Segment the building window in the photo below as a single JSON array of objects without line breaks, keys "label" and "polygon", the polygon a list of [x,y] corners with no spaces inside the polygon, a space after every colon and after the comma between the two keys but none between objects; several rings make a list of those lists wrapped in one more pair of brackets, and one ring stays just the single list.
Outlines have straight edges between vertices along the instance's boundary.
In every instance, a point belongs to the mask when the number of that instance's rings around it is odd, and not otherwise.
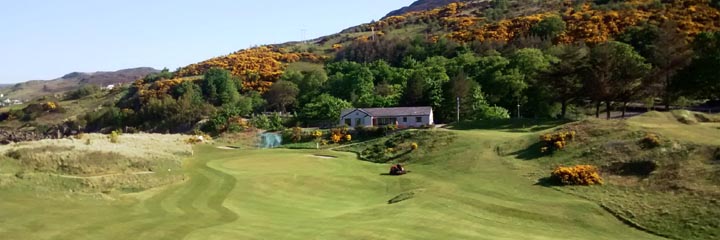
[{"label": "building window", "polygon": [[390,125],[394,125],[396,123],[397,119],[395,118],[378,118],[378,125],[383,126]]},{"label": "building window", "polygon": [[407,121],[407,117],[403,117],[403,122],[406,123]]},{"label": "building window", "polygon": [[356,121],[356,126],[360,126],[363,125],[363,119],[361,118],[357,118]]},{"label": "building window", "polygon": [[422,121],[422,117],[416,117],[416,121],[417,123],[421,123]]},{"label": "building window", "polygon": [[350,126],[352,126],[352,122],[351,119],[346,119],[344,120],[345,124],[345,125]]}]

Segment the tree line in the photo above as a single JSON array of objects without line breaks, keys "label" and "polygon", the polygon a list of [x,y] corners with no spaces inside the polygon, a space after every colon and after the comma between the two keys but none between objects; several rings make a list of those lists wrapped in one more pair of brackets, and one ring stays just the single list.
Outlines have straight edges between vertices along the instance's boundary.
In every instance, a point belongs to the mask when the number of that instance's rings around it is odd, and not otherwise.
[{"label": "tree line", "polygon": [[[204,131],[221,132],[244,124],[242,119],[268,112],[293,113],[292,125],[321,125],[335,122],[343,108],[360,107],[433,106],[438,123],[455,121],[457,100],[460,99],[460,115],[463,120],[501,119],[517,115],[536,118],[567,118],[570,113],[593,107],[597,118],[604,109],[608,116],[615,102],[624,110],[628,103],[651,99],[669,107],[677,99],[719,99],[720,82],[716,67],[720,62],[720,33],[702,33],[690,44],[672,23],[660,25],[642,24],[631,28],[614,40],[589,46],[581,43],[569,44],[554,44],[545,37],[519,39],[506,44],[480,43],[457,43],[449,40],[401,39],[359,43],[345,47],[334,59],[326,62],[323,69],[304,71],[284,71],[280,79],[262,93],[244,87],[243,79],[224,69],[211,68],[200,78],[160,87],[170,87],[149,98],[145,86],[175,78],[174,73],[167,70],[145,77],[140,85],[134,84],[116,106],[89,113],[83,119],[91,131],[111,127],[135,127],[145,131],[168,132],[188,131],[205,118]],[[534,28],[538,33],[553,35],[558,24],[550,22]]]}]

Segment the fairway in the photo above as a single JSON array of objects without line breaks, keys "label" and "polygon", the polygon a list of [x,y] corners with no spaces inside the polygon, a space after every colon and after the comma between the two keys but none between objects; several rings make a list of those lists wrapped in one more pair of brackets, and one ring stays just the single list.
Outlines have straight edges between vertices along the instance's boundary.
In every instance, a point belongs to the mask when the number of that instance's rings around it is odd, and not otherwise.
[{"label": "fairway", "polygon": [[[513,166],[520,160],[499,158],[492,150],[498,141],[524,135],[497,131],[462,131],[451,147],[425,159],[419,159],[408,165],[412,173],[401,177],[385,176],[388,166],[356,160],[353,154],[321,150],[229,150],[207,145],[196,147],[195,158],[187,160],[184,167],[189,179],[182,183],[115,200],[82,199],[3,189],[0,205],[0,235],[4,239],[654,239],[658,238],[625,225],[593,203],[552,189],[536,185]],[[400,195],[412,197],[390,205],[387,201]],[[338,158],[319,157],[315,154],[334,156]]]}]

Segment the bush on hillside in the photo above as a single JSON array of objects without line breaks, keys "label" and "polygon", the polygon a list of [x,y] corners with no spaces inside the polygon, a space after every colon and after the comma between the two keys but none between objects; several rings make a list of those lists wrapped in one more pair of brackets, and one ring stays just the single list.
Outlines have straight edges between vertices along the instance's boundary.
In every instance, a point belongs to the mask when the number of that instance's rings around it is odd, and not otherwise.
[{"label": "bush on hillside", "polygon": [[555,182],[564,185],[581,185],[585,186],[594,185],[601,185],[603,182],[598,171],[596,167],[591,165],[578,165],[573,167],[559,167],[554,170],[551,175],[551,179]]},{"label": "bush on hillside", "polygon": [[541,152],[544,153],[552,152],[564,149],[567,145],[567,141],[575,139],[577,132],[573,130],[560,131],[560,132],[544,134],[540,136],[541,144],[542,142]]},{"label": "bush on hillside", "polygon": [[100,91],[100,88],[97,86],[89,84],[85,84],[76,90],[71,91],[66,94],[66,100],[74,100],[82,98],[88,96],[92,95]]},{"label": "bush on hillside", "polygon": [[660,146],[661,144],[660,138],[656,134],[648,133],[644,138],[640,140],[640,144],[642,148],[646,149],[650,149],[655,148]]}]

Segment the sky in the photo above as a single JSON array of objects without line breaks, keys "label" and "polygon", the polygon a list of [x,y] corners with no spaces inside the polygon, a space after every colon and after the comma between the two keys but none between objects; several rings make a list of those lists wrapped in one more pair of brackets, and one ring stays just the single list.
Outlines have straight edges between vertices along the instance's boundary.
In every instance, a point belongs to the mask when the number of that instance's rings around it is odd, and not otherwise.
[{"label": "sky", "polygon": [[176,68],[257,45],[280,43],[314,38],[335,33],[349,27],[379,19],[391,11],[411,4],[414,0],[283,0],[269,1],[194,0],[144,0],[0,0],[0,83],[15,83],[30,80],[44,80],[57,78],[71,72],[113,71],[133,67]]}]

